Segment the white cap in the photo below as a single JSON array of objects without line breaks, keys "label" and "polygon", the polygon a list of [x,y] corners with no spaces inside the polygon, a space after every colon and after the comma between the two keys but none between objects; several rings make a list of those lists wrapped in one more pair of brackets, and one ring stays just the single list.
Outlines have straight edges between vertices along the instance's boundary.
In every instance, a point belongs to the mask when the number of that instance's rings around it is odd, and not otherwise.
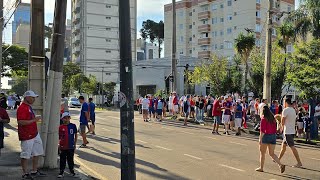
[{"label": "white cap", "polygon": [[28,90],[30,91],[26,91],[23,96],[24,97],[29,97],[27,96],[32,97],[37,97],[39,96],[32,91],[33,90]]},{"label": "white cap", "polygon": [[241,101],[241,99],[237,99],[237,101],[235,102],[240,103]]},{"label": "white cap", "polygon": [[69,116],[70,118],[70,116],[69,112],[64,112],[61,117],[62,120],[65,116],[66,117]]}]

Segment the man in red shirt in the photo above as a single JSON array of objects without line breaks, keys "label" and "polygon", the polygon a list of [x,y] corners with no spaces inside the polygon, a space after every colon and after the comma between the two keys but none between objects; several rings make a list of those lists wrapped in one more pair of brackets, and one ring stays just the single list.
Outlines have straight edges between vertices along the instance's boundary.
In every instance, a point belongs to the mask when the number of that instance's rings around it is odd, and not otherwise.
[{"label": "man in red shirt", "polygon": [[[31,179],[37,176],[45,176],[45,174],[39,172],[37,168],[39,156],[43,155],[44,153],[42,141],[38,132],[37,127],[37,122],[41,121],[41,117],[36,117],[31,107],[35,100],[35,98],[39,96],[32,91],[26,91],[24,94],[24,100],[17,110],[18,131],[19,139],[21,142],[21,152],[20,156],[21,160],[21,164],[23,172],[22,179]],[[28,165],[28,161],[32,156],[33,168],[30,175],[27,171]]]},{"label": "man in red shirt", "polygon": [[10,118],[9,118],[8,114],[4,108],[0,107],[0,157],[1,155],[1,149],[4,148],[3,139],[4,141],[4,125],[5,123],[9,123],[10,122]]},{"label": "man in red shirt", "polygon": [[218,131],[219,125],[221,124],[222,106],[221,108],[222,97],[220,97],[214,101],[212,111],[212,115],[214,120],[212,134],[216,134],[220,135]]}]

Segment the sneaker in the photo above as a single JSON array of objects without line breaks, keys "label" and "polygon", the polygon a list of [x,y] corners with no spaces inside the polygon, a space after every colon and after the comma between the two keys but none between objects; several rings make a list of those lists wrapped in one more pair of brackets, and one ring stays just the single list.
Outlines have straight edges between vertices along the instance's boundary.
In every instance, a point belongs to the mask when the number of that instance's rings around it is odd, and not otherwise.
[{"label": "sneaker", "polygon": [[46,174],[42,173],[38,170],[35,172],[31,172],[31,176],[36,177],[43,177],[48,176]]},{"label": "sneaker", "polygon": [[218,132],[216,132],[217,135],[222,135]]},{"label": "sneaker", "polygon": [[225,134],[230,135],[230,133],[228,132]]},{"label": "sneaker", "polygon": [[212,134],[216,134],[216,132],[214,131],[212,131]]},{"label": "sneaker", "polygon": [[22,179],[26,179],[33,180],[33,178],[29,173],[25,173],[27,174],[22,175]]},{"label": "sneaker", "polygon": [[240,133],[236,133],[235,136],[240,136]]},{"label": "sneaker", "polygon": [[58,176],[56,177],[59,178],[63,178],[64,174],[63,172],[60,172]]},{"label": "sneaker", "polygon": [[79,148],[86,148],[87,147],[86,144],[82,144]]}]

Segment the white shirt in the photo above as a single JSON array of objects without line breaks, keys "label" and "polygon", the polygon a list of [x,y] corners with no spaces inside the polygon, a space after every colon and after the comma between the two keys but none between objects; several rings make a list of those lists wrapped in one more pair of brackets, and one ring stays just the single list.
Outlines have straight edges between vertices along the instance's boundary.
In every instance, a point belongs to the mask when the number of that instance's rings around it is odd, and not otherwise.
[{"label": "white shirt", "polygon": [[144,98],[142,101],[142,109],[148,110],[150,101],[148,100],[150,99]]},{"label": "white shirt", "polygon": [[254,105],[255,105],[255,101],[251,100],[253,101],[250,101],[249,107],[250,105],[250,111],[256,111]]},{"label": "white shirt", "polygon": [[295,134],[295,127],[296,117],[296,113],[295,109],[291,107],[288,107],[284,109],[282,113],[282,117],[285,117],[284,132],[284,134]]},{"label": "white shirt", "polygon": [[169,102],[168,102],[170,106],[172,103],[172,101],[173,97],[171,95],[169,98]]},{"label": "white shirt", "polygon": [[[320,110],[320,106],[317,105],[315,108],[315,113],[314,116],[320,116],[320,111],[319,110]],[[316,112],[316,111],[319,111],[319,112]]]}]

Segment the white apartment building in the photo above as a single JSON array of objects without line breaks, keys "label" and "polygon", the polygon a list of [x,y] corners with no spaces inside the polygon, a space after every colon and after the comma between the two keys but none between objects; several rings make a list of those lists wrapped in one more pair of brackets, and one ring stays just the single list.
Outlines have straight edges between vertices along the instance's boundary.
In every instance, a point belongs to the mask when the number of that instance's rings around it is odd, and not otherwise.
[{"label": "white apartment building", "polygon": [[[246,33],[246,29],[251,30],[255,33],[256,41],[256,45],[264,49],[266,36],[267,24],[266,26],[267,18],[268,0],[183,0],[176,3],[176,13],[177,21],[176,25],[177,37],[176,41],[177,45],[177,51],[180,55],[196,57],[200,59],[208,59],[214,53],[220,56],[227,57],[230,61],[235,54],[234,40],[240,32]],[[172,51],[171,47],[172,31],[172,4],[168,4],[164,6],[165,22],[164,47],[165,57],[170,57]],[[286,12],[294,10],[295,6],[294,0],[274,0],[273,10],[277,12],[287,11]],[[273,16],[273,22],[276,25],[283,20]],[[273,38],[277,37],[275,28],[273,31]],[[289,46],[287,50],[291,51],[291,46]]]},{"label": "white apartment building", "polygon": [[30,31],[30,24],[26,24],[22,23],[23,24],[20,24],[17,28],[15,35],[15,42],[14,44],[22,47],[25,48],[26,52],[29,52],[29,47]]},{"label": "white apartment building", "polygon": [[[99,82],[115,82],[119,85],[119,63],[120,59],[119,42],[119,11],[118,0],[72,0],[72,61],[78,63],[86,76],[95,75]],[[131,12],[131,20],[132,58],[134,62],[136,59],[136,34],[137,0],[130,0]]]}]

